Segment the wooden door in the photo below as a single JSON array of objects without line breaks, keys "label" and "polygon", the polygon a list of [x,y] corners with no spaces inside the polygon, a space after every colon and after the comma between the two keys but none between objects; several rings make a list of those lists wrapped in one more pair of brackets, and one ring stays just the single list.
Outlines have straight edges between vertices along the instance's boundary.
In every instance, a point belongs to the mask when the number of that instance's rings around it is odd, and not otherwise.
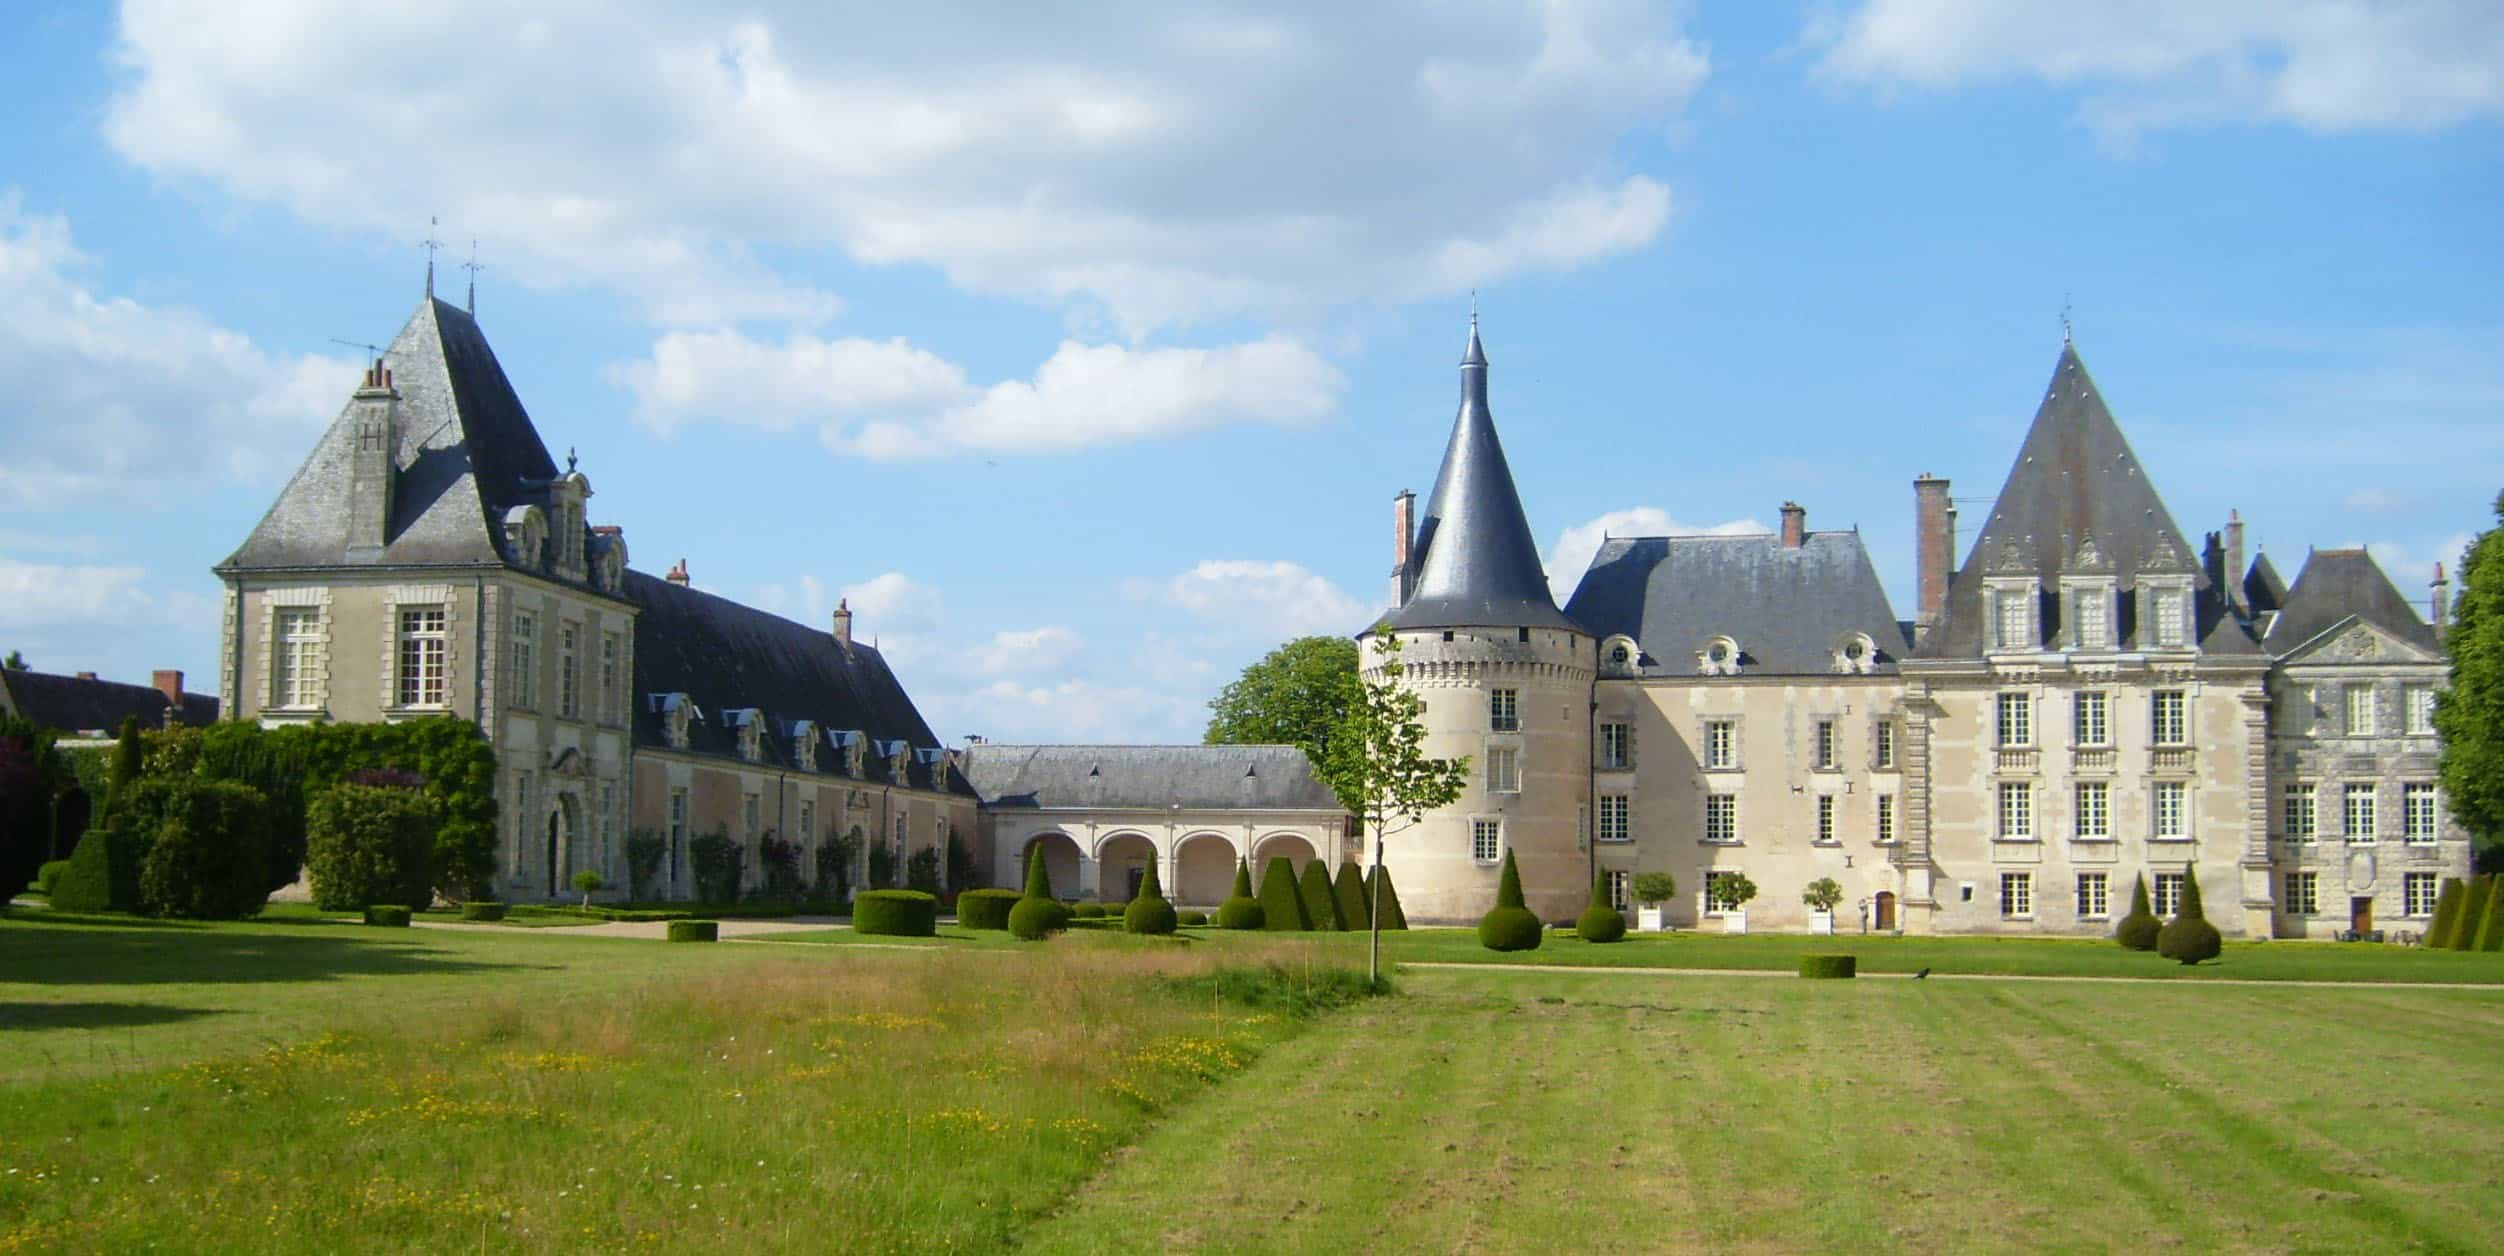
[{"label": "wooden door", "polygon": [[2351,898],[2351,930],[2361,935],[2370,932],[2373,928],[2373,901],[2371,897],[2359,896]]},{"label": "wooden door", "polygon": [[1892,892],[1881,891],[1875,897],[1876,911],[1875,928],[1880,931],[1892,931],[1895,927],[1896,899]]}]

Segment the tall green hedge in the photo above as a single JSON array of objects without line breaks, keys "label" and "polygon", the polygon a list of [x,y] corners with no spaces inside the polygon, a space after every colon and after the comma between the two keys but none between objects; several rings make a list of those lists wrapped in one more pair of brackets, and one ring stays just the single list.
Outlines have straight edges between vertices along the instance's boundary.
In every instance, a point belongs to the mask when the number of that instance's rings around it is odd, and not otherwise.
[{"label": "tall green hedge", "polygon": [[2444,878],[2441,884],[2435,909],[2428,928],[2420,942],[2428,949],[2448,949],[2456,935],[2462,912],[2463,884],[2460,878]]},{"label": "tall green hedge", "polygon": [[2504,951],[2504,877],[2491,876],[2488,901],[2480,923],[2480,927],[2472,945],[2476,950],[2489,952]]},{"label": "tall green hedge", "polygon": [[998,889],[976,889],[962,892],[957,898],[956,909],[959,925],[967,929],[980,930],[1007,930],[1010,912],[1022,896],[1019,891]]},{"label": "tall green hedge", "polygon": [[[1405,931],[1407,926],[1394,879],[1386,865],[1376,868],[1368,878],[1368,903],[1377,903],[1380,916],[1379,928],[1386,931]],[[1378,899],[1372,896],[1377,887],[1379,891]]]},{"label": "tall green hedge", "polygon": [[1576,933],[1587,941],[1601,944],[1618,942],[1624,938],[1627,928],[1624,916],[1611,902],[1607,890],[1605,873],[1595,877],[1589,904],[1576,921]]},{"label": "tall green hedge", "polygon": [[2116,924],[2115,939],[2125,948],[2140,951],[2152,951],[2157,948],[2162,923],[2152,912],[2145,875],[2141,875],[2135,880],[2130,911]]},{"label": "tall green hedge", "polygon": [[2463,896],[2459,921],[2449,941],[2450,948],[2457,950],[2475,950],[2478,933],[2489,911],[2489,903],[2495,878],[2490,875],[2474,875],[2466,884]]},{"label": "tall green hedge", "polygon": [[1265,913],[1262,902],[1252,897],[1252,885],[1247,861],[1239,855],[1237,870],[1229,895],[1220,905],[1214,917],[1216,928],[1240,930],[1260,929],[1264,927]]},{"label": "tall green hedge", "polygon": [[1333,894],[1345,927],[1352,930],[1362,930],[1368,927],[1370,915],[1367,907],[1364,876],[1353,860],[1343,860],[1334,879]]},{"label": "tall green hedge", "polygon": [[2157,951],[2162,956],[2190,966],[2216,958],[2222,953],[2222,940],[2218,930],[2206,920],[2195,869],[2186,869],[2181,906],[2175,918],[2160,929]]},{"label": "tall green hedge", "polygon": [[861,935],[934,937],[939,900],[927,891],[909,890],[867,890],[853,898],[853,930]]},{"label": "tall green hedge", "polygon": [[1341,912],[1332,885],[1329,869],[1319,858],[1307,862],[1298,879],[1299,894],[1313,928],[1318,931],[1345,931],[1351,927]]},{"label": "tall green hedge", "polygon": [[55,911],[83,913],[138,910],[139,864],[145,849],[134,850],[125,834],[118,830],[96,826],[81,837],[66,867],[55,878],[50,901]]},{"label": "tall green hedge", "polygon": [[236,781],[204,780],[186,783],[170,797],[165,817],[140,867],[139,900],[153,914],[192,919],[240,919],[256,914],[267,902],[268,806],[260,792]]},{"label": "tall green hedge", "polygon": [[1514,853],[1508,846],[1501,870],[1495,906],[1478,921],[1477,933],[1483,947],[1502,952],[1537,950],[1543,938],[1544,929],[1541,921],[1525,907]]},{"label": "tall green hedge", "polygon": [[1146,866],[1138,893],[1123,911],[1124,931],[1134,934],[1153,936],[1170,935],[1176,931],[1178,919],[1174,906],[1163,896],[1156,860],[1151,858]]},{"label": "tall green hedge", "polygon": [[1312,931],[1313,924],[1308,914],[1289,857],[1275,856],[1267,863],[1260,885],[1259,900],[1264,918],[1263,927],[1269,931]]},{"label": "tall green hedge", "polygon": [[346,911],[380,903],[396,903],[421,911],[431,904],[437,880],[433,874],[435,808],[421,792],[412,789],[342,783],[318,793],[305,808],[306,866],[315,905],[325,910]]}]

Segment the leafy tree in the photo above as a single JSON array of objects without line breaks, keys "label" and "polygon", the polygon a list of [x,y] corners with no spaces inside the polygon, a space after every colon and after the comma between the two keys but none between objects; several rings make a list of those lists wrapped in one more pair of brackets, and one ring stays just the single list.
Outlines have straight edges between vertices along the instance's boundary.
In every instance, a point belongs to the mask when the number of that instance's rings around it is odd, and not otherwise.
[{"label": "leafy tree", "polygon": [[[1328,784],[1339,787],[1326,773],[1343,723],[1360,696],[1358,648],[1352,640],[1312,635],[1287,642],[1248,667],[1209,704],[1212,714],[1203,739],[1208,744],[1290,744],[1302,748]],[[1341,805],[1358,811],[1360,800],[1342,792]]]},{"label": "leafy tree", "polygon": [[[1370,636],[1380,659],[1380,680],[1360,679],[1359,699],[1351,705],[1324,771],[1334,789],[1373,834],[1374,868],[1380,874],[1386,835],[1418,824],[1427,811],[1456,802],[1469,783],[1468,758],[1438,759],[1424,755],[1423,697],[1402,685],[1402,643],[1396,632],[1378,631]],[[1380,983],[1380,937],[1385,911],[1378,897],[1370,907],[1374,926],[1369,942],[1369,983]],[[1373,882],[1377,895],[1388,878],[1378,875]]]},{"label": "leafy tree", "polygon": [[1307,912],[1290,860],[1285,856],[1274,856],[1267,864],[1260,884],[1259,901],[1263,916],[1263,927],[1270,931],[1311,931],[1314,926]]},{"label": "leafy tree", "polygon": [[924,847],[913,852],[907,861],[906,887],[936,896],[941,889],[942,852],[936,847]]},{"label": "leafy tree", "polygon": [[1342,915],[1327,867],[1319,858],[1307,863],[1299,877],[1299,890],[1311,927],[1318,931],[1345,931],[1352,927]]},{"label": "leafy tree", "polygon": [[726,825],[717,825],[713,832],[693,839],[689,844],[690,863],[697,897],[701,902],[712,905],[726,905],[737,901],[744,874],[745,850],[729,837]]},{"label": "leafy tree", "polygon": [[115,800],[143,773],[144,755],[138,721],[135,716],[126,716],[120,726],[110,764],[105,794],[102,804],[102,814],[109,816],[115,808]]},{"label": "leafy tree", "polygon": [[0,669],[19,671],[31,671],[31,666],[19,650],[12,649],[4,659],[0,659]]},{"label": "leafy tree", "polygon": [[2130,910],[2116,926],[2115,935],[2117,942],[2129,950],[2151,951],[2156,949],[2162,924],[2152,911],[2146,879],[2142,873],[2135,881]]},{"label": "leafy tree", "polygon": [[2162,956],[2190,966],[2217,957],[2222,953],[2222,941],[2219,931],[2206,920],[2195,870],[2186,870],[2181,905],[2174,919],[2160,929],[2156,950]]},{"label": "leafy tree", "polygon": [[982,887],[982,874],[980,865],[960,835],[952,831],[948,833],[946,863],[947,885],[950,890],[960,891]]},{"label": "leafy tree", "polygon": [[1666,872],[1644,872],[1636,875],[1632,880],[1630,888],[1635,899],[1641,903],[1664,903],[1676,897],[1678,891],[1675,876]]},{"label": "leafy tree", "polygon": [[[2481,867],[2504,840],[2504,526],[2482,531],[2466,550],[2459,567],[2460,588],[2445,642],[2451,665],[2451,685],[2437,698],[2434,721],[2441,740],[2439,767],[2442,787],[2453,815],[2472,833],[2481,849]],[[2504,524],[2504,493],[2494,503],[2500,526]]]},{"label": "leafy tree", "polygon": [[1544,933],[1542,922],[1525,905],[1514,853],[1508,846],[1501,870],[1495,906],[1481,918],[1476,929],[1481,945],[1492,950],[1507,952],[1538,949]]},{"label": "leafy tree", "polygon": [[1832,877],[1820,877],[1804,887],[1801,900],[1815,911],[1831,913],[1843,898],[1843,890]]},{"label": "leafy tree", "polygon": [[571,879],[573,887],[582,894],[582,905],[587,908],[592,894],[606,888],[605,878],[596,870],[584,869],[576,872]]},{"label": "leafy tree", "polygon": [[420,911],[431,903],[436,883],[431,865],[435,812],[428,799],[415,789],[363,784],[344,783],[316,794],[307,811],[308,870],[314,904],[325,910],[350,911],[377,904],[399,904]]},{"label": "leafy tree", "polygon": [[1626,932],[1626,920],[1609,899],[1604,874],[1595,878],[1589,904],[1577,920],[1576,929],[1579,936],[1593,943],[1612,943],[1622,940]]},{"label": "leafy tree", "polygon": [[57,734],[16,716],[0,716],[0,906],[29,884],[51,853],[53,800],[65,767],[54,748]]},{"label": "leafy tree", "polygon": [[630,896],[637,901],[648,901],[655,896],[660,873],[667,855],[667,840],[661,833],[648,827],[640,827],[633,830],[628,837],[625,846],[628,868]]}]

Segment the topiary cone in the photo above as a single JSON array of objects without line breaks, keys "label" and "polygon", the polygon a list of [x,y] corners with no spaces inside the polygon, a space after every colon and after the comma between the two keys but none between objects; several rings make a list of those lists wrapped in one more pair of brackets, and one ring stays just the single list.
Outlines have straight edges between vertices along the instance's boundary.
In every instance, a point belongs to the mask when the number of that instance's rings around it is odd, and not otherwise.
[{"label": "topiary cone", "polygon": [[1159,936],[1173,933],[1177,926],[1177,912],[1161,893],[1156,862],[1152,857],[1145,869],[1138,894],[1123,912],[1124,929],[1128,933]]},{"label": "topiary cone", "polygon": [[1501,872],[1495,906],[1482,918],[1476,929],[1483,946],[1501,953],[1536,949],[1543,939],[1543,923],[1525,907],[1513,851],[1508,846]]},{"label": "topiary cone", "polygon": [[2462,950],[2474,950],[2478,933],[2488,912],[2488,901],[2491,894],[2493,877],[2489,875],[2475,875],[2465,883],[2459,917],[2448,940],[2449,949]]},{"label": "topiary cone", "polygon": [[2157,950],[2160,955],[2188,966],[2219,957],[2222,950],[2222,940],[2218,930],[2205,920],[2195,869],[2186,869],[2184,887],[2179,911],[2174,920],[2163,926],[2159,933]]},{"label": "topiary cone", "polygon": [[[1375,868],[1368,879],[1368,903],[1380,912],[1379,928],[1386,931],[1405,931],[1407,926],[1394,881],[1387,866]],[[1379,898],[1374,897],[1374,881],[1379,881]]]},{"label": "topiary cone", "polygon": [[1370,913],[1367,906],[1365,880],[1354,861],[1343,860],[1334,882],[1333,891],[1345,928],[1359,930],[1366,928],[1370,922]]},{"label": "topiary cone", "polygon": [[1016,938],[1029,941],[1040,940],[1052,933],[1066,930],[1071,916],[1070,909],[1052,897],[1048,872],[1038,843],[1028,848],[1028,867],[1025,893],[1009,913],[1009,931]]},{"label": "topiary cone", "polygon": [[1313,925],[1307,912],[1290,860],[1285,856],[1275,856],[1266,864],[1260,887],[1259,901],[1264,917],[1263,927],[1270,931],[1312,931]]},{"label": "topiary cone", "polygon": [[1309,918],[1315,931],[1344,931],[1350,927],[1340,912],[1328,870],[1318,858],[1307,863],[1298,878],[1299,892]]},{"label": "topiary cone", "polygon": [[2442,949],[2450,947],[2459,923],[2464,887],[2460,878],[2445,878],[2441,885],[2435,909],[2429,927],[2422,940],[2422,945],[2429,949]]},{"label": "topiary cone", "polygon": [[1576,931],[1584,940],[1595,943],[1611,943],[1623,940],[1627,927],[1623,914],[1610,903],[1604,873],[1595,877],[1589,904],[1577,920]]},{"label": "topiary cone", "polygon": [[2490,893],[2479,932],[2473,943],[2474,949],[2487,952],[2504,951],[2504,877],[2490,877]]},{"label": "topiary cone", "polygon": [[2132,950],[2151,951],[2156,949],[2162,924],[2152,912],[2146,880],[2143,874],[2136,878],[2129,913],[2116,925],[2115,936],[2120,945]]},{"label": "topiary cone", "polygon": [[1265,915],[1262,904],[1251,896],[1251,880],[1247,862],[1239,856],[1238,867],[1229,896],[1218,908],[1213,921],[1217,928],[1244,930],[1263,928]]}]

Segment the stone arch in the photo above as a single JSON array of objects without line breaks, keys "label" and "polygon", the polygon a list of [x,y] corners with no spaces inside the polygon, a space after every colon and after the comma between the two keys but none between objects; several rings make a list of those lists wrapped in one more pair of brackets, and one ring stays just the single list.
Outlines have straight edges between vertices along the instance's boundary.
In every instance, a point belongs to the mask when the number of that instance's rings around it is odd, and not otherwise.
[{"label": "stone arch", "polygon": [[1289,859],[1291,868],[1300,875],[1305,865],[1320,857],[1312,839],[1304,834],[1291,831],[1280,831],[1263,836],[1255,843],[1252,861],[1256,880],[1273,857],[1284,856]]},{"label": "stone arch", "polygon": [[1236,868],[1238,849],[1230,839],[1218,833],[1202,832],[1184,837],[1176,848],[1174,882],[1168,889],[1172,901],[1198,907],[1215,907],[1227,897]]},{"label": "stone arch", "polygon": [[1146,868],[1157,860],[1159,854],[1152,839],[1144,834],[1133,831],[1113,833],[1099,840],[1096,850],[1098,881],[1097,897],[1104,902],[1128,902],[1134,895],[1134,878],[1143,877]]},{"label": "stone arch", "polygon": [[[1082,854],[1079,844],[1068,834],[1056,831],[1039,834],[1029,839],[1021,850],[1020,868],[1022,873],[1027,857],[1040,846],[1042,861],[1051,884],[1051,892],[1055,898],[1070,899],[1079,897]],[[1019,887],[1023,888],[1022,878]]]},{"label": "stone arch", "polygon": [[560,898],[567,886],[573,866],[575,839],[578,830],[576,796],[569,792],[556,794],[549,808],[545,823],[545,847],[544,852],[547,898]]}]

